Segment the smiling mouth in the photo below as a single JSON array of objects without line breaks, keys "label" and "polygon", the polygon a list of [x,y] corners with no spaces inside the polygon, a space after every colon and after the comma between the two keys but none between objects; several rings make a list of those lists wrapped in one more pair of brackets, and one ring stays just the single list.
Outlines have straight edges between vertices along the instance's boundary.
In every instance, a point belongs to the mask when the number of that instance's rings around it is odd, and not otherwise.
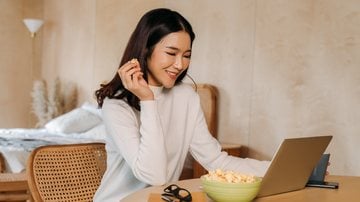
[{"label": "smiling mouth", "polygon": [[178,73],[173,72],[165,70],[168,75],[170,78],[175,80],[177,78],[178,74]]}]

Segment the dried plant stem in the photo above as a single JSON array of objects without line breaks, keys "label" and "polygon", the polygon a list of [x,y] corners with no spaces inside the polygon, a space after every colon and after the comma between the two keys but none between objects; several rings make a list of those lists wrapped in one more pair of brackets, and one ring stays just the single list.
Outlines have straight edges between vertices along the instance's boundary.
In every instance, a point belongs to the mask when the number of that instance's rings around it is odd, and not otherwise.
[{"label": "dried plant stem", "polygon": [[34,81],[33,89],[31,93],[32,99],[32,111],[36,116],[38,120],[35,127],[39,128],[44,126],[48,121],[54,118],[75,108],[77,103],[77,93],[76,89],[74,85],[67,85],[64,91],[61,87],[60,81],[57,77],[51,85],[47,86],[46,81],[40,80]]}]

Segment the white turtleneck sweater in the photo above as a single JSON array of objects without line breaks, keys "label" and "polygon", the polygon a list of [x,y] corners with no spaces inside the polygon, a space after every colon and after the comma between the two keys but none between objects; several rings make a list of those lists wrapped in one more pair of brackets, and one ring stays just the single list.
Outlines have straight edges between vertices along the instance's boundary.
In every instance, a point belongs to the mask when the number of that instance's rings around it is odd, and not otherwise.
[{"label": "white turtleneck sweater", "polygon": [[94,197],[94,202],[117,202],[129,194],[150,185],[162,185],[168,182],[177,181],[181,173],[188,151],[206,170],[213,170],[219,168],[237,171],[243,173],[263,176],[270,163],[251,159],[246,159],[230,156],[226,153],[221,151],[221,147],[217,140],[209,133],[198,95],[189,84],[179,84],[170,89],[159,87],[151,87],[155,96],[155,100],[145,101],[140,102],[141,110],[140,112],[130,106],[122,100],[116,99],[105,99],[102,110],[103,117],[107,132],[106,142],[107,160],[107,169],[103,177],[101,184]]}]

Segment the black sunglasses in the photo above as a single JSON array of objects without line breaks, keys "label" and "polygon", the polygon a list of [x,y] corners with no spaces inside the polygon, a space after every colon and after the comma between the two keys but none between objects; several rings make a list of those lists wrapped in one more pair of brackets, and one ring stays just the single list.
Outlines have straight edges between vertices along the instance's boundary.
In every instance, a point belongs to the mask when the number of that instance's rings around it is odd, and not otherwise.
[{"label": "black sunglasses", "polygon": [[[171,202],[179,201],[180,202],[190,202],[192,201],[192,197],[190,192],[189,191],[174,184],[172,184],[170,185],[164,189],[164,193],[162,194],[162,198],[164,201]],[[176,200],[177,199],[179,200]]]}]

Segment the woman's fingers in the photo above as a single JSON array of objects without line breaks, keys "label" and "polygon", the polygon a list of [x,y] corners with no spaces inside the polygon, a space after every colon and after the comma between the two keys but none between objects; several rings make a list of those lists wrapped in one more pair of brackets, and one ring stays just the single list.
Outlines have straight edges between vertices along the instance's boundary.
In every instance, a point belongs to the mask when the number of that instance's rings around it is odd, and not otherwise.
[{"label": "woman's fingers", "polygon": [[138,71],[134,72],[132,75],[131,73],[131,78],[134,89],[135,88],[139,87],[139,80],[142,79],[143,73],[141,71]]},{"label": "woman's fingers", "polygon": [[129,76],[134,73],[136,67],[139,67],[137,62],[135,62],[132,60],[126,63],[121,67],[119,68],[118,72],[121,78],[125,78]]},{"label": "woman's fingers", "polygon": [[120,77],[125,88],[127,88],[132,85],[133,79],[133,75],[137,72],[141,72],[141,69],[137,60],[136,59],[132,59],[132,60],[126,63],[121,67],[119,68],[118,73]]},{"label": "woman's fingers", "polygon": [[141,70],[139,62],[135,59],[132,59],[132,60],[126,63],[122,66],[119,68],[118,73],[120,77],[124,87],[135,95],[141,100],[149,100],[154,99],[154,97],[153,93],[149,87],[148,84],[143,77],[143,73]]}]

